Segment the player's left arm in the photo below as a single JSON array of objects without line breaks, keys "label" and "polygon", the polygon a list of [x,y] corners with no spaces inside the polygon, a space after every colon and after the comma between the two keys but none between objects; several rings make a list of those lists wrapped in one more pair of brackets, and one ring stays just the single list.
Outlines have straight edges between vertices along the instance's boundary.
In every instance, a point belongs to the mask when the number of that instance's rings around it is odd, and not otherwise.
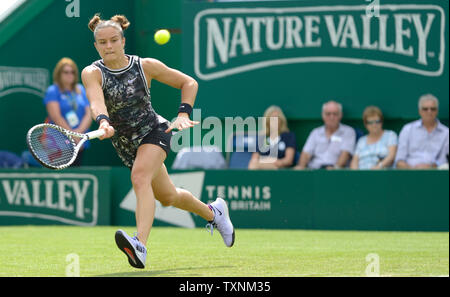
[{"label": "player's left arm", "polygon": [[181,102],[190,104],[193,107],[197,93],[198,88],[198,84],[195,79],[175,69],[169,67],[160,61],[155,59],[150,58],[142,59],[142,63],[145,73],[150,76],[151,79],[154,79],[160,82],[181,90]]},{"label": "player's left arm", "polygon": [[[142,64],[146,77],[157,80],[162,83],[181,90],[181,103],[187,103],[193,108],[198,88],[198,84],[195,79],[175,69],[169,67],[160,61],[152,58],[142,58]],[[188,113],[179,113],[177,119],[168,130],[167,133],[174,128],[180,130],[191,127],[199,122],[190,121]]]}]

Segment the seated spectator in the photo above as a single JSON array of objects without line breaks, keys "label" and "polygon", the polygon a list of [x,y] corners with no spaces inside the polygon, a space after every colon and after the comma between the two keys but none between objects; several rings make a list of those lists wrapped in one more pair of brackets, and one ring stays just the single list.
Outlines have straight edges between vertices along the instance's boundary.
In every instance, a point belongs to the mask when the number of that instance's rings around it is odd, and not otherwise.
[{"label": "seated spectator", "polygon": [[393,165],[397,148],[397,136],[395,132],[388,130],[383,130],[383,123],[384,119],[381,110],[375,106],[368,106],[363,113],[363,121],[365,126],[369,133],[369,134],[360,138],[357,143],[355,152],[350,165],[351,169],[381,169],[389,167]]},{"label": "seated spectator", "polygon": [[[271,106],[264,112],[265,123],[264,136],[258,138],[258,144],[256,147],[257,152],[254,152],[249,163],[249,169],[276,169],[290,167],[295,165],[294,161],[296,152],[296,138],[294,133],[289,131],[286,117],[279,106]],[[267,146],[262,145],[261,141],[264,141]]]},{"label": "seated spectator", "polygon": [[[69,58],[62,58],[57,64],[53,72],[53,79],[54,83],[48,88],[43,101],[46,107],[48,115],[48,121],[64,128],[70,130],[80,133],[86,133],[92,122],[89,103],[84,87],[78,83],[78,68],[74,61]],[[72,166],[80,166],[84,149],[89,146],[89,142],[85,142],[82,148],[79,152],[75,161]]]},{"label": "seated spectator", "polygon": [[0,168],[11,168],[16,169],[20,168],[24,166],[24,162],[23,161],[19,156],[12,152],[6,151],[0,151]]},{"label": "seated spectator", "polygon": [[303,148],[298,164],[294,169],[306,169],[304,168],[318,169],[322,168],[327,169],[341,168],[346,167],[353,153],[356,135],[355,131],[352,127],[342,124],[341,121],[343,115],[341,103],[330,101],[322,105],[322,117],[324,125],[313,130],[308,137],[305,145]]},{"label": "seated spectator", "polygon": [[446,157],[449,153],[449,128],[439,122],[437,118],[439,103],[437,98],[431,94],[427,94],[420,97],[418,106],[421,119],[412,122],[405,125],[400,132],[399,139],[398,149],[395,163],[397,168],[402,169],[425,169],[436,168],[448,162]]}]

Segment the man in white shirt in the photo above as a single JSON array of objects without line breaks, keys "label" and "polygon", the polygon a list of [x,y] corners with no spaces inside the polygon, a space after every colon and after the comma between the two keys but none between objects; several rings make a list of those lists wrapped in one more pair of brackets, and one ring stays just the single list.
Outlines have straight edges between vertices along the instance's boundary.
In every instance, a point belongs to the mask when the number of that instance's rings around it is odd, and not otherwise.
[{"label": "man in white shirt", "polygon": [[341,121],[343,115],[342,110],[342,105],[334,101],[329,101],[322,105],[322,118],[324,122],[323,126],[314,129],[310,134],[302,151],[298,164],[294,169],[303,169],[307,168],[316,169],[323,168],[328,169],[341,168],[346,167],[354,150],[356,138],[356,133],[352,127],[342,124]]},{"label": "man in white shirt", "polygon": [[421,119],[412,122],[405,125],[400,132],[398,148],[396,158],[396,167],[400,169],[425,169],[436,168],[448,162],[447,157],[449,153],[449,128],[444,125],[437,119],[439,103],[436,97],[430,94],[422,96],[419,100],[419,112]]}]

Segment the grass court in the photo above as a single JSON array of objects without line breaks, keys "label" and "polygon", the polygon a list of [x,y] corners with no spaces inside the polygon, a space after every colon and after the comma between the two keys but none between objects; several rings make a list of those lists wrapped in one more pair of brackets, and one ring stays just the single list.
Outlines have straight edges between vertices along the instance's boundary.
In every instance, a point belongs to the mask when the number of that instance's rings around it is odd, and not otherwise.
[{"label": "grass court", "polygon": [[[13,227],[0,227],[0,276],[50,276],[65,277],[67,271],[73,274],[73,265],[79,263],[79,276],[94,276],[203,277],[217,276],[228,277],[270,277],[325,276],[365,276],[378,271],[380,276],[449,276],[449,232],[388,232],[283,230],[237,229],[235,246],[226,249],[217,230],[212,237],[205,228],[187,229],[168,227],[153,227],[149,238],[146,269],[140,270],[130,267],[125,256],[115,245],[114,232],[121,227],[29,226],[15,226]],[[131,235],[136,229],[128,227],[122,227]]]}]

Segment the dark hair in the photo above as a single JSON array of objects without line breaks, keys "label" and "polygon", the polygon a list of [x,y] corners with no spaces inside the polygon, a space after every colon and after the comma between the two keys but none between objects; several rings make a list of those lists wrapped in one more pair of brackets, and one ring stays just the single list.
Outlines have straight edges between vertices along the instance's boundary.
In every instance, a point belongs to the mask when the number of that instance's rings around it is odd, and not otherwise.
[{"label": "dark hair", "polygon": [[98,30],[107,27],[113,27],[120,31],[121,35],[124,36],[124,35],[123,31],[127,29],[130,25],[130,23],[127,18],[123,15],[117,15],[113,16],[110,20],[102,20],[99,13],[97,13],[91,19],[88,24],[89,29],[93,32],[94,32],[94,37],[95,37]]}]

